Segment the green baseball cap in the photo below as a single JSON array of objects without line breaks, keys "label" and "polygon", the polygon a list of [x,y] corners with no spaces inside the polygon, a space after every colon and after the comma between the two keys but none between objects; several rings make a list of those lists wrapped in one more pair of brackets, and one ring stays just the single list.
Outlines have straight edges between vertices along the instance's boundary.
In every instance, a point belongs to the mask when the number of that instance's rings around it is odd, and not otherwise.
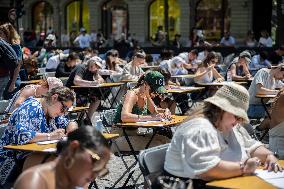
[{"label": "green baseball cap", "polygon": [[165,82],[164,77],[160,72],[156,71],[151,71],[147,73],[146,74],[144,78],[144,82],[145,80],[149,85],[153,91],[154,92],[162,94],[160,93],[166,93]]}]

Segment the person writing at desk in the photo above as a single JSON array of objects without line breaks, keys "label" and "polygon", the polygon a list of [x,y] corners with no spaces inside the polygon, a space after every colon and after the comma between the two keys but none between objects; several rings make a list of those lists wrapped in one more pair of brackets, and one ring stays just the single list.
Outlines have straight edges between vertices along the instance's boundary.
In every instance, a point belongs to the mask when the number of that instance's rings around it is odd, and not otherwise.
[{"label": "person writing at desk", "polygon": [[[151,71],[140,77],[137,85],[134,89],[128,90],[121,104],[117,108],[116,114],[114,119],[114,123],[128,122],[153,121],[161,121],[164,119],[170,119],[170,111],[167,109],[160,109],[156,107],[152,99],[158,94],[166,93],[164,77],[160,72],[156,71]],[[135,150],[144,149],[148,141],[144,139],[146,137],[150,139],[152,135],[146,135],[144,138],[137,136],[137,128],[127,128],[126,132],[127,132],[133,145]],[[121,151],[129,151],[129,148],[123,136],[117,139],[117,143]],[[156,136],[151,144],[156,145],[166,143],[167,139],[162,136]],[[120,128],[114,128],[114,132],[123,134]],[[158,113],[162,111],[164,113]]]},{"label": "person writing at desk", "polygon": [[224,79],[221,75],[215,68],[215,67],[218,63],[219,62],[216,53],[212,52],[210,52],[206,57],[203,62],[203,63],[199,65],[197,70],[195,74],[194,81],[197,83],[211,83],[215,80],[216,82],[220,82],[224,81]]},{"label": "person writing at desk", "polygon": [[[244,52],[240,53],[239,57],[235,58],[229,66],[226,73],[225,78],[233,80],[247,80],[252,77],[252,76],[249,71],[249,66],[248,66],[251,61],[251,56],[249,52],[247,51],[242,51]],[[231,76],[230,78],[228,75],[228,71]]]},{"label": "person writing at desk", "polygon": [[59,142],[57,146],[61,146],[62,149],[57,148],[59,155],[54,161],[43,164],[30,168],[21,174],[15,183],[14,189],[31,189],[35,188],[48,189],[56,189],[60,188],[73,189],[77,187],[84,187],[97,177],[102,177],[108,173],[106,165],[110,158],[110,153],[107,140],[94,127],[88,126],[83,126],[68,134],[68,139]]},{"label": "person writing at desk", "polygon": [[249,88],[250,99],[249,103],[250,103],[248,112],[248,116],[254,118],[261,118],[265,116],[265,110],[262,104],[261,103],[261,99],[256,97],[257,94],[268,95],[276,95],[278,92],[277,88],[284,88],[284,83],[280,80],[284,80],[284,63],[282,63],[277,66],[270,69],[264,68],[259,70],[254,77],[254,78]]},{"label": "person writing at desk", "polygon": [[7,107],[5,111],[8,113],[13,111],[16,108],[22,104],[27,98],[31,97],[40,98],[50,90],[57,87],[63,87],[63,84],[61,80],[55,77],[48,77],[47,80],[45,80],[41,81],[38,85],[33,85],[33,84],[25,86],[25,87],[16,93],[10,101],[10,103],[8,107]]},{"label": "person writing at desk", "polygon": [[65,131],[74,122],[70,122],[61,115],[64,115],[72,105],[74,100],[74,96],[71,90],[65,87],[57,87],[48,92],[42,99],[38,100],[32,97],[30,97],[23,102],[10,116],[8,124],[0,141],[0,187],[7,183],[13,182],[17,174],[17,172],[20,168],[18,163],[22,161],[28,153],[23,152],[17,152],[4,149],[3,146],[14,144],[19,145],[41,141],[60,139],[65,136]]},{"label": "person writing at desk", "polygon": [[[70,88],[73,86],[77,86],[88,87],[95,86],[104,82],[104,80],[100,74],[97,72],[102,68],[101,59],[98,57],[93,57],[87,61],[86,64],[80,64],[75,67],[72,71],[67,81],[66,86]],[[78,98],[76,99],[80,100],[84,98],[89,97],[91,102],[89,107],[88,116],[91,118],[93,114],[96,110],[98,107],[100,103],[101,94],[99,90],[100,89],[93,89],[91,90],[91,94],[89,94],[89,90],[85,88],[80,89],[76,88],[75,91]],[[77,101],[77,104],[84,104],[83,99],[81,102]]]},{"label": "person writing at desk", "polygon": [[[245,129],[241,124],[249,121],[247,114],[249,99],[249,94],[247,90],[240,85],[234,83],[230,83],[221,87],[212,97],[205,99],[205,104],[200,110],[195,112],[190,118],[179,126],[176,131],[170,144],[166,154],[164,169],[166,175],[178,177],[184,180],[193,179],[201,179],[206,181],[229,178],[254,173],[259,163],[263,163],[266,169],[277,172],[283,170],[277,163],[277,159],[272,152],[265,148],[262,143],[252,139]],[[194,184],[202,184],[195,187],[198,188],[205,188],[204,184],[201,180],[199,183],[194,180]]]}]

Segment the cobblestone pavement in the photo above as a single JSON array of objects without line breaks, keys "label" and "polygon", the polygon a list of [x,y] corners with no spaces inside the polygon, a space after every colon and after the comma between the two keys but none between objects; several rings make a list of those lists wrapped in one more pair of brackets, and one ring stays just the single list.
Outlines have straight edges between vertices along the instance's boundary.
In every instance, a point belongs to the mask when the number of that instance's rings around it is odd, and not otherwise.
[{"label": "cobblestone pavement", "polygon": [[[100,189],[108,188],[112,188],[112,186],[119,177],[123,174],[126,169],[121,158],[112,154],[111,157],[111,158],[108,164],[108,168],[110,173],[105,177],[100,179],[97,179],[97,184]],[[135,170],[132,178],[136,180],[138,177],[137,184],[137,188],[143,188],[143,185],[144,179],[139,168],[138,163],[137,166],[134,168]],[[124,156],[124,159],[128,166],[135,162],[133,161],[135,160],[133,156]],[[122,187],[128,175],[128,172],[126,175],[115,187],[116,188]],[[128,186],[130,187],[133,186],[133,182],[130,178],[130,180],[127,185]]]}]

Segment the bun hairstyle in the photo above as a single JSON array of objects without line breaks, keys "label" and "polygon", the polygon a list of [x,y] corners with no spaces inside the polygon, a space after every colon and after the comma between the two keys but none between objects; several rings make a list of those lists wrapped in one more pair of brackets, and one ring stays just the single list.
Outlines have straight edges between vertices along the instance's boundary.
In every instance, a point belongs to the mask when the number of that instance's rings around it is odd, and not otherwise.
[{"label": "bun hairstyle", "polygon": [[95,150],[99,155],[102,150],[100,149],[108,148],[109,150],[109,144],[102,134],[93,127],[88,125],[89,126],[82,126],[75,130],[69,133],[66,140],[62,140],[57,143],[57,154],[64,153],[65,150],[72,141],[76,140],[80,143],[80,147],[94,150]]}]

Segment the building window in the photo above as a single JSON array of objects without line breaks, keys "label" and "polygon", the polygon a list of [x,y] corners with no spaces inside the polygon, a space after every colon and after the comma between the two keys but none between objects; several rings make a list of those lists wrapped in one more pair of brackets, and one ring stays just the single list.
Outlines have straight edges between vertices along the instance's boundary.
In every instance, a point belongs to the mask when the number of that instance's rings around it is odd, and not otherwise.
[{"label": "building window", "polygon": [[38,2],[33,6],[32,19],[33,17],[32,26],[33,30],[37,33],[44,32],[46,33],[49,27],[50,28],[54,29],[53,10],[52,6],[47,2],[43,1],[40,2]]},{"label": "building window", "polygon": [[[159,26],[162,26],[165,30],[165,23],[164,0],[155,0],[150,4],[149,11],[149,20],[150,18],[149,25],[149,34],[152,39],[155,39],[155,35]],[[168,0],[168,8],[169,6],[168,13],[168,24],[169,32],[168,30],[170,40],[174,39],[174,35],[176,34],[180,34],[180,7],[177,1],[178,0]]]},{"label": "building window", "polygon": [[105,36],[110,37],[110,34],[116,40],[120,39],[121,38],[121,34],[123,33],[127,35],[128,31],[128,7],[126,3],[122,0],[114,0],[110,1],[107,1],[103,4],[102,9],[102,31]]},{"label": "building window", "polygon": [[88,33],[90,30],[90,24],[89,11],[88,0],[75,0],[68,4],[66,8],[66,19],[67,23],[66,28],[67,26],[67,32],[70,33],[71,31],[75,31],[78,32],[82,26],[83,27],[87,30]]},{"label": "building window", "polygon": [[221,37],[224,31],[230,31],[230,8],[228,2],[228,0],[202,0],[198,2],[196,9],[196,28],[201,29],[203,30],[206,40],[211,41],[220,40]]}]

